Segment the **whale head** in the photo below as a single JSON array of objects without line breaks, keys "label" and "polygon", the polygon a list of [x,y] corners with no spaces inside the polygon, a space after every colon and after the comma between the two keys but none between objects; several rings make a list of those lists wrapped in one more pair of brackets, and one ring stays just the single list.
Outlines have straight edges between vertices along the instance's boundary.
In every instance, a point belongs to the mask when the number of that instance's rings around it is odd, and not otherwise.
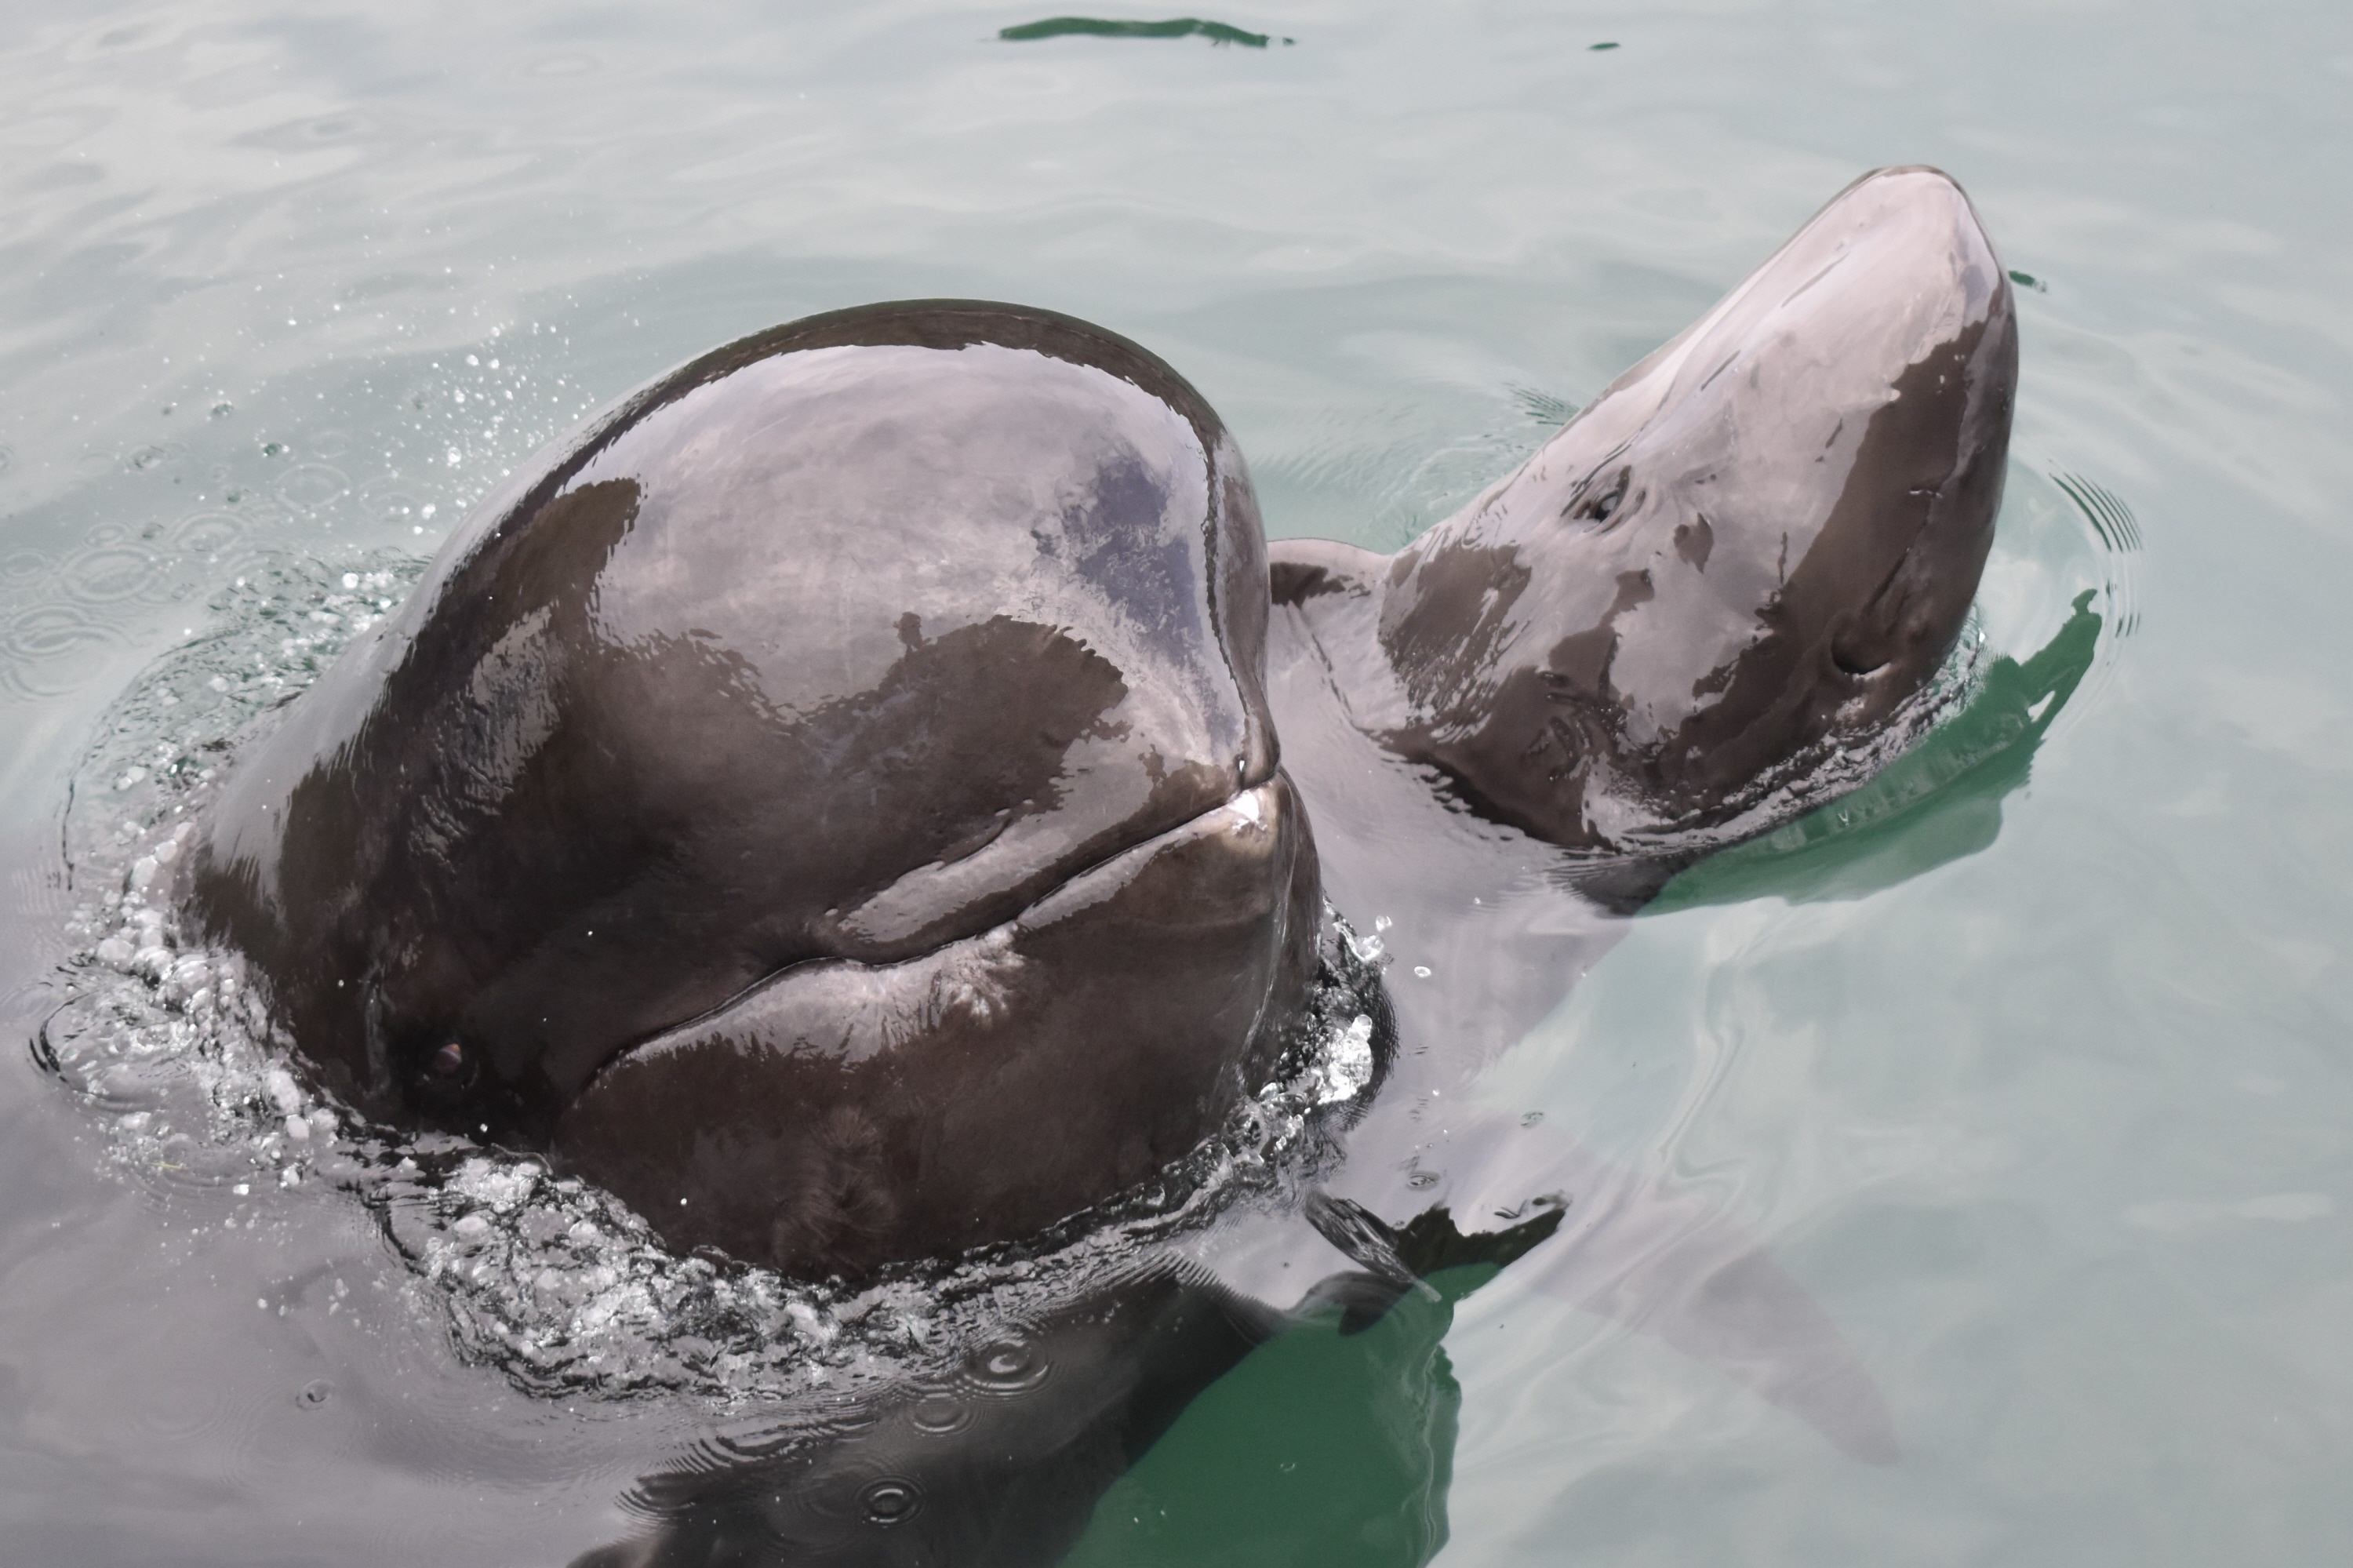
[{"label": "whale head", "polygon": [[1236,446],[1199,395],[1145,349],[1065,316],[978,302],[901,302],[811,318],[719,348],[637,392],[479,507],[411,597],[248,746],[211,801],[182,869],[188,925],[244,952],[278,1022],[322,1086],[363,1117],[525,1147],[620,1195],[681,1248],[705,1245],[800,1273],[853,1272],[1023,1236],[1147,1179],[1194,1148],[1271,1072],[1316,969],[1322,901],[1306,817],[1279,767],[1262,690],[1266,567],[1256,504]]},{"label": "whale head", "polygon": [[1389,746],[1440,770],[1484,813],[1570,848],[1624,849],[1739,817],[1777,777],[1876,737],[1937,671],[1963,626],[1990,543],[2002,486],[2018,363],[2014,305],[2008,278],[1962,189],[1932,168],[1892,168],[1860,178],[1697,322],[1617,379],[1513,474],[1395,557],[1380,587],[1379,641],[1401,688]]}]

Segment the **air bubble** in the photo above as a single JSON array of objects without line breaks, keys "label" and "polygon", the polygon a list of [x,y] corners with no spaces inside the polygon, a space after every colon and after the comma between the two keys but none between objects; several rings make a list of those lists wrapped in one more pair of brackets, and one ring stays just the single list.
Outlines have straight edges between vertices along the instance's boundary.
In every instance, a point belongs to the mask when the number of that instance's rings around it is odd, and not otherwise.
[{"label": "air bubble", "polygon": [[918,1430],[934,1435],[945,1435],[960,1430],[971,1423],[972,1411],[965,1402],[949,1393],[933,1393],[916,1402],[910,1411],[910,1421]]},{"label": "air bubble", "polygon": [[880,1525],[897,1524],[913,1516],[920,1508],[921,1494],[913,1483],[894,1478],[885,1478],[868,1484],[860,1494],[860,1506],[868,1520]]},{"label": "air bubble", "polygon": [[1007,1334],[982,1344],[966,1358],[965,1370],[969,1382],[980,1391],[996,1394],[1019,1393],[1037,1387],[1046,1379],[1051,1365],[1025,1337]]}]

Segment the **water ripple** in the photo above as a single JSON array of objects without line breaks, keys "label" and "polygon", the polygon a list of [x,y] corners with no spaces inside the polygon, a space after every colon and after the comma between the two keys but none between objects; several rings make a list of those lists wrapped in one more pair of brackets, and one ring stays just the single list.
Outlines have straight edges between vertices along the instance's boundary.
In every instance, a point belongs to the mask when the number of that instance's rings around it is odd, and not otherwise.
[{"label": "water ripple", "polygon": [[100,620],[84,605],[67,602],[38,604],[16,612],[0,630],[0,687],[21,697],[51,697],[69,693],[80,684],[78,673],[63,667],[67,661],[101,648],[119,648],[123,642],[121,633]]}]

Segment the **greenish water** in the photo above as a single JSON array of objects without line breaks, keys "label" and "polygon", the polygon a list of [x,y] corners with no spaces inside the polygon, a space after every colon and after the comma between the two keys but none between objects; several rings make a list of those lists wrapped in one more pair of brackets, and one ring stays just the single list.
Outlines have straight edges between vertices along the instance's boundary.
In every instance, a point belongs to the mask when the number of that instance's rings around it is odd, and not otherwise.
[{"label": "greenish water", "polygon": [[[1963,181],[2023,286],[2021,412],[1974,700],[1910,759],[1824,814],[1691,870],[1478,1089],[1736,1224],[1820,1304],[1883,1399],[1900,1451],[1874,1465],[1631,1319],[1582,1312],[1518,1275],[1452,1279],[1362,1336],[1314,1326],[1253,1357],[1106,1498],[1081,1561],[1207,1563],[2316,1563],[2353,1553],[2353,970],[2352,677],[2353,14],[2322,5],[1270,4],[1213,24],[1292,46],[1211,48],[1219,35],[1002,37],[1041,17],[990,5],[61,5],[31,0],[0,48],[0,840],[8,922],[0,1016],[28,1039],[78,939],[60,847],[83,755],[142,669],[186,644],[257,636],[252,584],[292,584],[288,643],[341,575],[427,552],[485,486],[603,400],[712,344],[811,311],[915,294],[1008,298],[1080,314],[1144,342],[1200,386],[1240,437],[1273,531],[1395,546],[1512,464],[1553,422],[1702,309],[1862,168],[1929,161]],[[723,1416],[707,1400],[533,1395],[470,1356],[366,1211],[322,1184],[289,1191],[259,1228],[169,1172],[126,1171],[97,1112],[22,1056],[0,1078],[0,1539],[26,1563],[558,1563],[630,1528],[620,1495]]]}]

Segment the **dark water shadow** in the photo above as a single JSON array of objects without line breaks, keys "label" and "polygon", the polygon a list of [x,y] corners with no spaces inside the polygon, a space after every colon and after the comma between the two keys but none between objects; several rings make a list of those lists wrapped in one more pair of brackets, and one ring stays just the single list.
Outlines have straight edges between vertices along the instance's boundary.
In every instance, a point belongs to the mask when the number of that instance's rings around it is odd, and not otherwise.
[{"label": "dark water shadow", "polygon": [[1197,1397],[1177,1424],[1105,1493],[1062,1568],[1198,1568],[1241,1563],[1287,1568],[1421,1568],[1449,1539],[1447,1503],[1461,1393],[1442,1345],[1457,1304],[1497,1274],[1496,1265],[1480,1264],[1440,1269],[1368,1328],[1358,1329],[1337,1306],[1308,1314]]},{"label": "dark water shadow", "polygon": [[1557,1231],[1564,1213],[1551,1207],[1502,1232],[1461,1234],[1442,1207],[1394,1230],[1355,1204],[1317,1195],[1309,1200],[1316,1227],[1362,1267],[1325,1277],[1287,1311],[1235,1293],[1184,1265],[1149,1264],[1104,1281],[1044,1318],[1008,1323],[962,1347],[944,1368],[854,1395],[813,1398],[772,1436],[706,1441],[671,1469],[643,1478],[624,1503],[648,1522],[646,1533],[578,1558],[573,1568],[779,1568],[784,1564],[955,1564],[957,1568],[1098,1568],[1228,1564],[1422,1568],[1442,1547],[1461,1393],[1441,1345],[1456,1304]]},{"label": "dark water shadow", "polygon": [[2003,799],[2027,782],[2037,746],[2093,666],[2104,620],[2090,608],[2096,590],[2085,590],[2073,599],[2071,615],[2045,646],[2023,662],[1999,657],[1965,708],[1866,785],[1757,840],[1711,856],[1676,876],[1647,908],[1651,915],[1773,895],[1793,903],[1860,897],[1989,848],[2000,833]]},{"label": "dark water shadow", "polygon": [[[1271,35],[1246,31],[1219,22],[1186,17],[1159,21],[1147,21],[1062,16],[1002,28],[997,36],[1000,41],[1029,41],[1071,36],[1122,37],[1174,38],[1198,35],[1218,45],[1232,45],[1262,49],[1274,40]],[[1287,47],[1295,41],[1286,36],[1278,40]]]}]

